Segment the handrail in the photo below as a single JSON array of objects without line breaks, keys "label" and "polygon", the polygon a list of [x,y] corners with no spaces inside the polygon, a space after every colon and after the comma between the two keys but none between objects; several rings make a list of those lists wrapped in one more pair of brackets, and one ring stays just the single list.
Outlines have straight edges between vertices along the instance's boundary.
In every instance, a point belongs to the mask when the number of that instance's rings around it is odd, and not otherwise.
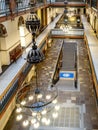
[{"label": "handrail", "polygon": [[59,50],[57,58],[56,65],[54,69],[54,72],[51,78],[52,78],[52,82],[54,82],[54,78],[57,70],[58,68],[58,66],[57,66],[59,63],[61,52],[63,44],[63,40],[61,40],[57,42],[61,42],[60,43],[59,47],[60,45],[60,50]]},{"label": "handrail", "polygon": [[[15,3],[15,7],[13,8],[13,4],[11,8],[10,4],[12,4],[8,1],[10,0],[6,1],[8,0],[4,1],[6,0],[1,0],[0,3],[0,17],[6,17],[7,20],[9,17],[17,16],[18,13],[19,15],[19,13],[24,11],[25,13],[26,11],[29,12],[26,10],[30,10],[30,5],[29,0],[17,0]],[[43,3],[39,1],[38,3],[34,3],[34,5],[32,5],[32,8],[37,8],[38,4],[39,6],[43,6],[44,5],[44,1]],[[11,9],[12,7],[13,9]]]},{"label": "handrail", "polygon": [[[8,17],[10,15],[12,14],[10,13],[17,14],[22,11],[26,11],[26,10],[30,9],[30,7],[29,0],[17,0],[15,3],[15,8],[14,8],[12,13],[9,5],[9,3],[10,5],[9,0],[4,1],[6,0],[1,0],[0,3],[0,17],[4,16]],[[64,6],[66,6],[63,4],[65,3],[60,1],[60,2],[55,1],[57,0],[53,1],[50,1],[52,0],[45,2],[45,3],[39,0],[36,2],[38,3],[34,3],[32,7],[37,8],[37,6],[44,6],[42,5],[46,6],[44,5],[51,6],[55,6],[55,8],[58,4],[60,7],[60,4]],[[80,3],[82,2],[69,2],[69,4],[67,5],[71,6],[69,5],[82,6],[86,6],[85,2]]]},{"label": "handrail", "polygon": [[[70,36],[74,34],[75,35],[80,36],[84,36],[84,29],[71,29],[67,32],[65,32],[62,30],[58,28],[54,28],[56,29],[51,29],[50,35],[53,36],[51,35],[55,36],[54,35],[60,36],[58,35],[68,36],[66,35]],[[77,31],[77,32],[76,33],[76,31]],[[81,31],[82,31],[82,32],[81,33]]]},{"label": "handrail", "polygon": [[[0,2],[0,15],[3,16],[9,16],[7,15],[11,14],[10,9],[10,4],[9,0],[8,1],[2,0]],[[25,9],[29,8],[29,0],[22,0],[20,3],[20,1],[15,3],[16,5],[14,11],[13,9],[13,13],[17,12],[19,9],[19,12],[22,8],[22,10]]]}]

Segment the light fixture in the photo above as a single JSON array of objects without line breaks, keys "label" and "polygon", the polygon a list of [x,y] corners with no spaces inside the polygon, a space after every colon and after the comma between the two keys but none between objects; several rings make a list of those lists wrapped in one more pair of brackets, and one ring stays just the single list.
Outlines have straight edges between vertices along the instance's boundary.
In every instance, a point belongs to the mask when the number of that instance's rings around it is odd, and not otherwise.
[{"label": "light fixture", "polygon": [[27,56],[27,62],[32,63],[38,63],[42,61],[43,61],[44,57],[43,53],[38,49],[36,43],[35,38],[36,40],[36,34],[38,31],[40,27],[40,21],[37,16],[34,12],[30,12],[32,13],[27,17],[26,23],[26,27],[28,30],[32,35],[32,41],[33,45],[31,50],[29,52]]},{"label": "light fixture", "polygon": [[72,28],[70,25],[66,24],[61,24],[60,29],[64,31],[66,33],[68,33]]},{"label": "light fixture", "polygon": [[[29,82],[30,83],[24,84],[23,84],[19,90],[18,90],[16,98],[16,102],[17,110],[16,108],[17,118],[16,116],[17,121],[21,121],[22,120],[24,128],[25,127],[32,124],[33,129],[34,128],[38,128],[42,123],[48,125],[50,124],[50,120],[48,116],[47,117],[47,113],[53,111],[52,116],[54,117],[52,118],[57,118],[58,114],[59,106],[57,103],[57,99],[58,93],[57,88],[53,86],[53,85],[51,82],[49,86],[44,86],[42,83],[39,87],[38,79],[37,68],[37,64],[44,60],[44,56],[43,54],[38,48],[36,44],[36,34],[40,27],[40,21],[35,13],[33,11],[28,17],[26,21],[26,26],[28,30],[32,35],[32,44],[33,42],[32,48],[28,53],[27,57],[27,61],[30,65],[31,64],[35,65],[35,69],[36,75],[34,80]],[[34,81],[36,82],[33,82]]]},{"label": "light fixture", "polygon": [[36,83],[31,82],[27,84],[22,86],[19,90],[17,94],[16,101],[17,105],[16,103],[17,108],[16,111],[17,115],[16,119],[18,120],[16,121],[21,121],[22,119],[23,123],[22,123],[24,127],[29,126],[27,125],[32,124],[34,128],[36,128],[40,126],[40,123],[42,123],[46,125],[48,125],[50,124],[50,120],[48,116],[47,115],[48,112],[52,112],[52,116],[54,119],[58,117],[58,111],[60,107],[57,102],[57,98],[58,94],[57,89],[51,85],[52,86],[46,87],[48,86],[40,86],[42,87],[36,86],[37,80]]},{"label": "light fixture", "polygon": [[70,17],[74,16],[75,10],[74,8],[69,8],[65,7],[64,11],[64,15]]}]

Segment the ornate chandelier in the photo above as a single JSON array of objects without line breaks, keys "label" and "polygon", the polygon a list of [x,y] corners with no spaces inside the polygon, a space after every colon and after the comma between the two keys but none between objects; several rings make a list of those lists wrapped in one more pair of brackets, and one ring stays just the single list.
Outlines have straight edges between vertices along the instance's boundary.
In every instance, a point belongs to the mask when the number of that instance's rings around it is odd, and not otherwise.
[{"label": "ornate chandelier", "polygon": [[17,119],[16,117],[17,121],[18,121],[22,120],[23,122],[23,126],[29,126],[27,125],[32,124],[34,128],[38,128],[40,125],[40,123],[42,123],[46,125],[49,125],[50,124],[50,120],[47,116],[46,114],[51,111],[53,111],[52,115],[54,119],[55,118],[58,116],[59,105],[57,105],[57,92],[56,88],[52,87],[46,88],[42,89],[44,88],[37,88],[39,87],[34,88],[34,84],[30,83],[25,85],[19,90],[19,91],[17,95],[17,110],[16,108],[17,115]]},{"label": "ornate chandelier", "polygon": [[68,33],[72,28],[70,25],[66,24],[61,24],[60,29],[64,31],[66,33]]},{"label": "ornate chandelier", "polygon": [[37,72],[37,64],[44,60],[44,56],[43,54],[37,47],[35,39],[36,39],[36,34],[40,27],[40,21],[35,13],[31,13],[27,19],[26,22],[26,27],[28,30],[32,35],[32,44],[33,42],[32,48],[29,52],[27,56],[27,62],[30,64],[34,64],[35,66],[35,70],[36,74],[35,79],[35,83],[32,81],[26,84],[25,84],[18,90],[16,98],[16,102],[17,110],[16,108],[17,115],[16,119],[18,120],[16,121],[23,121],[23,126],[27,126],[31,123],[33,128],[38,128],[42,123],[48,125],[50,124],[50,119],[46,116],[48,112],[53,111],[52,115],[54,119],[55,118],[58,116],[59,105],[57,103],[57,99],[58,93],[57,88],[55,88],[51,83],[49,87],[48,86],[42,87],[44,86],[39,87],[37,77],[38,79]]}]

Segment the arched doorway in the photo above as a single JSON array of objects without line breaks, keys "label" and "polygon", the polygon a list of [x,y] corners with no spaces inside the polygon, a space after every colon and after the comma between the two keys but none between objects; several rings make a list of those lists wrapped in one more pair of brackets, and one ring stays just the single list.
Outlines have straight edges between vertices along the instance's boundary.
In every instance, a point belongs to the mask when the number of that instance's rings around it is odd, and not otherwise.
[{"label": "arched doorway", "polygon": [[25,24],[23,16],[20,16],[18,20],[18,26],[20,38],[22,48],[23,47],[25,47],[25,37],[24,39],[25,33],[25,29],[24,22]]}]

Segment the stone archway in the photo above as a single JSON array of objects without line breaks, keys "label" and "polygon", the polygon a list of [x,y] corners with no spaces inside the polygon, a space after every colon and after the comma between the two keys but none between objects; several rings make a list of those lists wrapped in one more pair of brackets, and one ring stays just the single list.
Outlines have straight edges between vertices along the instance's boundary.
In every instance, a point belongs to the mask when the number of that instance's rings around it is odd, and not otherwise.
[{"label": "stone archway", "polygon": [[22,47],[25,46],[25,31],[24,20],[23,16],[20,16],[18,20],[18,27],[20,39],[21,45]]}]

